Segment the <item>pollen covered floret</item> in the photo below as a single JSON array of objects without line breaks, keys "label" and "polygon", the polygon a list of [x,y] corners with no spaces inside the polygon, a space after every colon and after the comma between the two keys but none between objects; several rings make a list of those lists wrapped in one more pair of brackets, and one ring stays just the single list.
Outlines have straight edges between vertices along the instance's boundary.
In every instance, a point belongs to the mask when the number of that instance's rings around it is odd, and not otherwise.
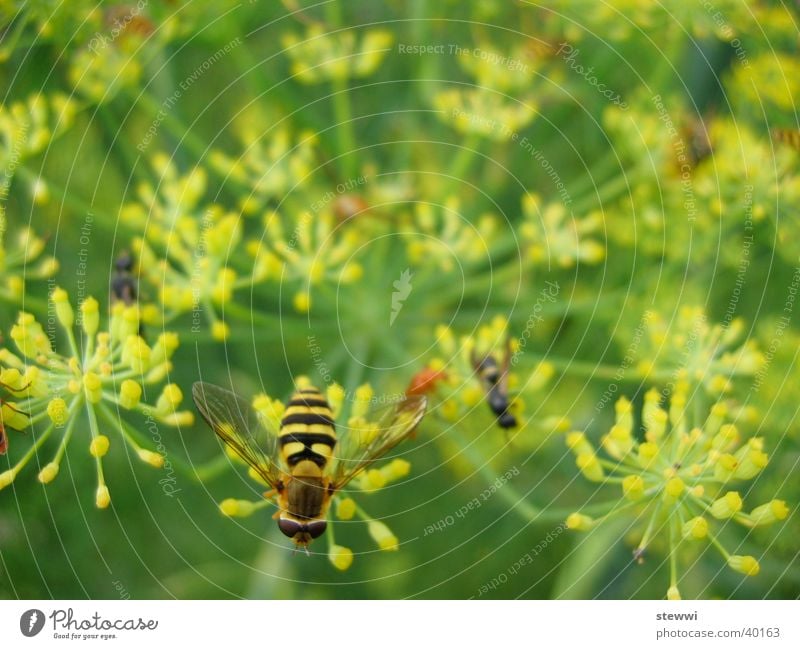
[{"label": "pollen covered floret", "polygon": [[286,34],[282,39],[282,44],[292,63],[291,70],[296,79],[306,84],[314,84],[330,81],[339,81],[370,76],[380,65],[394,40],[392,33],[382,29],[368,29],[359,34],[353,30],[340,30],[329,32],[321,25],[311,25],[303,38],[293,34]]},{"label": "pollen covered floret", "polygon": [[732,389],[734,380],[738,378],[750,378],[756,375],[765,362],[765,357],[754,340],[744,340],[747,325],[739,318],[731,319],[727,325],[712,323],[702,307],[683,306],[669,320],[662,314],[648,311],[641,343],[635,351],[636,366],[641,375],[651,381],[665,383],[679,379],[703,386],[708,394],[723,395]]},{"label": "pollen covered floret", "polygon": [[[349,496],[337,491],[327,512],[328,520],[325,534],[328,544],[327,557],[336,569],[344,571],[352,565],[354,558],[352,550],[336,542],[335,531],[338,522],[346,523],[357,519],[366,524],[366,531],[380,550],[394,551],[399,548],[400,541],[385,522],[374,518],[358,503],[354,495],[370,497],[389,485],[401,481],[410,474],[411,464],[406,460],[396,457],[378,466],[369,466],[356,475],[346,488],[354,491]],[[331,383],[324,392],[336,423],[337,443],[334,449],[334,458],[329,475],[337,475],[337,462],[344,462],[343,471],[347,471],[351,464],[381,432],[387,421],[377,419],[388,414],[382,407],[376,410],[375,403],[382,403],[370,384],[363,384],[349,395],[338,383]],[[267,430],[278,432],[286,409],[282,401],[261,392],[252,399],[252,407]],[[275,492],[268,492],[268,498],[255,501],[227,497],[218,504],[221,512],[224,516],[241,518],[251,516],[275,502]],[[312,386],[307,376],[299,376],[294,379],[297,391]],[[251,467],[247,474],[263,486],[269,486]],[[239,457],[230,457],[241,463]],[[283,480],[291,479],[288,473]]]},{"label": "pollen covered floret", "polygon": [[598,516],[576,511],[566,519],[567,528],[580,531],[589,530],[611,518],[629,514],[646,525],[633,555],[640,561],[659,535],[664,538],[670,554],[671,576],[670,590],[677,592],[678,581],[677,558],[680,551],[701,540],[714,546],[729,566],[740,573],[752,576],[758,574],[759,566],[755,557],[731,555],[718,536],[728,521],[750,528],[772,524],[787,518],[789,510],[785,501],[776,499],[747,511],[742,495],[744,483],[756,477],[767,467],[769,460],[762,437],[743,438],[738,425],[730,420],[730,413],[723,402],[717,403],[699,419],[687,383],[678,381],[668,401],[660,391],[652,389],[645,396],[641,414],[642,434],[636,428],[633,404],[624,396],[615,403],[615,423],[601,439],[599,450],[581,430],[566,435],[566,442],[584,478],[620,491],[618,499],[586,507]]},{"label": "pollen covered floret", "polygon": [[587,215],[577,215],[572,213],[566,205],[560,202],[550,203],[542,207],[538,195],[529,193],[523,197],[522,206],[524,220],[519,228],[520,235],[527,246],[527,257],[536,265],[554,265],[569,269],[578,263],[597,264],[605,259],[605,245],[601,241],[604,230],[604,226],[601,213],[593,212]]},{"label": "pollen covered floret", "polygon": [[[9,333],[16,349],[0,348],[0,381],[10,394],[3,397],[3,422],[12,428],[36,430],[33,443],[12,468],[0,474],[0,485],[8,486],[35,455],[40,460],[39,482],[50,483],[56,478],[67,446],[75,435],[84,441],[88,453],[96,459],[98,484],[95,500],[97,507],[106,508],[111,502],[102,467],[102,458],[114,448],[114,435],[119,436],[142,461],[156,468],[164,466],[164,456],[146,448],[146,437],[120,416],[120,409],[137,411],[149,419],[170,426],[190,426],[193,422],[193,412],[178,409],[183,396],[175,384],[166,384],[153,406],[142,401],[143,387],[161,384],[172,368],[171,358],[178,345],[176,334],[162,333],[151,346],[139,334],[140,319],[137,306],[114,305],[105,329],[101,330],[99,304],[91,297],[84,300],[76,311],[73,307],[65,290],[57,288],[51,294],[52,309],[69,351],[63,354],[55,346],[54,339],[31,314],[22,312]],[[54,456],[48,463],[41,459],[40,450],[51,437],[60,437]]]}]

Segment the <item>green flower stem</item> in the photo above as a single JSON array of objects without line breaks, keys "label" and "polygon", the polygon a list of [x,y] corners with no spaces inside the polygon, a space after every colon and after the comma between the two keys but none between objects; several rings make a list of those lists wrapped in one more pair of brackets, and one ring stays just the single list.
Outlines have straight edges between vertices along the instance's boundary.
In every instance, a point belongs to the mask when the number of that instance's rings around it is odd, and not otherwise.
[{"label": "green flower stem", "polygon": [[677,577],[677,547],[680,541],[676,541],[676,529],[678,522],[674,513],[670,516],[669,523],[670,550],[669,554],[670,572],[670,585],[673,587],[677,587],[678,580]]},{"label": "green flower stem", "polygon": [[[86,401],[85,405],[89,423],[92,440],[95,440],[100,434],[97,418],[94,405]],[[104,485],[105,483],[101,457],[95,457],[95,460],[98,477],[98,485]]]},{"label": "green flower stem", "polygon": [[481,141],[481,136],[476,133],[470,133],[462,144],[459,145],[458,153],[456,154],[450,167],[446,174],[449,177],[448,182],[452,187],[460,187],[463,180],[479,149]]},{"label": "green flower stem", "polygon": [[37,451],[47,440],[55,428],[55,424],[51,423],[42,434],[38,436],[34,443],[12,469],[11,469],[14,479],[19,472],[30,460]]},{"label": "green flower stem", "polygon": [[637,548],[637,551],[642,552],[646,549],[649,544],[655,525],[657,519],[662,507],[662,503],[660,500],[656,502],[654,509],[647,526],[644,534]]},{"label": "green flower stem", "polygon": [[[225,469],[230,467],[230,461],[225,455],[217,456],[209,462],[199,465],[191,464],[171,455],[167,458],[173,467],[186,476],[197,482],[219,475]],[[119,416],[115,416],[105,403],[101,403],[98,409],[104,418],[116,427],[124,428],[124,432],[142,448],[147,448],[149,445],[140,433]]]},{"label": "green flower stem", "polygon": [[[333,105],[337,139],[338,152],[343,165],[343,171],[346,178],[354,178],[356,174],[356,163],[355,154],[357,147],[353,123],[348,80],[344,78],[335,78],[332,83],[332,92],[331,97]],[[328,2],[325,6],[325,14],[331,30],[338,30],[343,23],[340,2]]]},{"label": "green flower stem", "polygon": [[69,416],[65,431],[60,442],[53,461],[56,464],[60,464],[67,447],[71,439],[77,420],[76,414],[83,403],[83,394],[81,391],[75,398],[69,407]]},{"label": "green flower stem", "polygon": [[617,176],[597,188],[596,191],[577,202],[571,209],[572,213],[576,214],[588,211],[596,206],[601,206],[617,198],[627,190],[631,190],[641,179],[646,178],[649,174],[648,170],[640,165],[627,174]]},{"label": "green flower stem", "polygon": [[707,533],[708,538],[712,544],[721,554],[727,562],[729,560],[731,555],[725,549],[716,536],[709,530]]}]

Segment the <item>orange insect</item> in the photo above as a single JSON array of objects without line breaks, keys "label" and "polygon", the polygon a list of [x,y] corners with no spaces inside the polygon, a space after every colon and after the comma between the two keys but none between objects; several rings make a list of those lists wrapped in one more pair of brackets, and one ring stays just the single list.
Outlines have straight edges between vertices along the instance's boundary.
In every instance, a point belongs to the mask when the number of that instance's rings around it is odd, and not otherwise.
[{"label": "orange insect", "polygon": [[447,379],[447,373],[443,370],[436,370],[429,367],[425,367],[413,376],[406,390],[406,395],[410,397],[413,396],[420,396],[428,394],[434,391],[439,382]]}]

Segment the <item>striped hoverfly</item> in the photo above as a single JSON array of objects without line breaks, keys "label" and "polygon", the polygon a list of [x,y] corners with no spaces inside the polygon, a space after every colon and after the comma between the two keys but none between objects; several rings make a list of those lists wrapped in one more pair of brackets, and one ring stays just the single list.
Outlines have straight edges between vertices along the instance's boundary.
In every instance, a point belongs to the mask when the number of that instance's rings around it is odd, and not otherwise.
[{"label": "striped hoverfly", "polygon": [[327,400],[317,388],[308,386],[297,389],[289,399],[277,430],[273,430],[248,402],[229,390],[204,382],[193,384],[193,399],[202,416],[223,442],[250,467],[272,489],[264,494],[266,498],[275,498],[278,508],[275,517],[281,532],[293,540],[297,548],[306,548],[311,541],[321,536],[327,528],[327,512],[334,495],[371,464],[414,433],[425,412],[427,402],[424,396],[410,397],[387,408],[369,440],[363,444],[357,435],[346,435],[341,441],[337,436],[333,413]]}]

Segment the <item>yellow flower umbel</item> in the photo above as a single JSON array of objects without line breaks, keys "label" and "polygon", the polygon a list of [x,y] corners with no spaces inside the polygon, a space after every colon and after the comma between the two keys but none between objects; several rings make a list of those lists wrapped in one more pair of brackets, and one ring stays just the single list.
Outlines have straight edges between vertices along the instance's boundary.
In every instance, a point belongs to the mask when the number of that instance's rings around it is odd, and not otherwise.
[{"label": "yellow flower umbel", "polygon": [[376,29],[365,30],[358,38],[354,30],[339,30],[328,33],[322,25],[312,25],[308,29],[304,39],[292,34],[285,35],[281,41],[292,64],[291,70],[296,79],[306,84],[316,84],[328,81],[342,81],[370,76],[379,66],[393,42],[393,35],[388,30]]},{"label": "yellow flower umbel", "polygon": [[[65,291],[57,288],[52,292],[51,301],[55,318],[68,344],[69,352],[65,355],[56,350],[50,337],[40,323],[30,313],[21,313],[9,333],[18,353],[6,348],[0,350],[0,383],[10,388],[10,401],[3,397],[3,421],[15,428],[30,428],[35,431],[32,445],[10,469],[0,473],[0,488],[10,485],[23,468],[35,457],[41,469],[38,476],[41,483],[51,483],[57,476],[66,448],[76,431],[83,438],[87,451],[96,461],[98,483],[95,498],[96,507],[105,508],[111,503],[103,472],[102,459],[113,447],[111,432],[117,434],[142,461],[156,468],[164,466],[164,456],[145,448],[145,436],[135,430],[119,416],[119,409],[135,410],[152,420],[171,426],[190,426],[193,421],[193,412],[178,410],[182,396],[177,386],[171,384],[164,387],[154,407],[141,401],[143,386],[158,386],[172,369],[170,359],[178,345],[176,334],[162,333],[152,346],[139,337],[138,308],[115,304],[105,330],[100,328],[99,304],[92,298],[84,299],[76,314]],[[61,438],[50,462],[41,461],[40,448],[54,435]],[[78,326],[83,336],[79,346],[75,333]]]},{"label": "yellow flower umbel", "polygon": [[536,103],[531,99],[524,101],[512,101],[501,92],[480,86],[472,88],[449,88],[438,92],[432,99],[439,118],[460,133],[499,142],[520,138],[519,132],[529,125],[536,115]]},{"label": "yellow flower umbel", "polygon": [[0,190],[0,217],[4,217],[8,194],[14,179],[18,174],[22,177],[35,204],[47,203],[50,194],[47,185],[43,179],[34,175],[24,167],[25,160],[42,152],[59,136],[71,127],[74,122],[77,109],[75,100],[60,93],[54,93],[49,95],[39,94],[32,95],[25,100],[0,104],[0,176],[2,176],[2,186]]},{"label": "yellow flower umbel", "polygon": [[539,197],[534,194],[526,194],[522,201],[524,219],[519,231],[522,239],[527,245],[528,257],[535,265],[573,267],[576,263],[597,264],[605,259],[605,245],[598,240],[602,235],[604,228],[602,214],[576,215],[571,213],[567,206],[559,202],[550,203],[542,208]]},{"label": "yellow flower umbel", "polygon": [[718,402],[701,420],[693,403],[687,402],[690,393],[687,383],[678,382],[668,403],[662,403],[662,394],[654,389],[646,393],[641,415],[643,437],[635,430],[633,406],[624,396],[615,403],[616,424],[600,439],[602,450],[596,449],[583,432],[572,432],[567,437],[567,444],[584,476],[597,483],[611,485],[620,491],[619,497],[602,504],[588,506],[585,512],[576,512],[567,519],[567,528],[586,531],[608,519],[633,512],[637,520],[647,521],[633,556],[640,562],[657,536],[665,537],[669,553],[671,572],[670,593],[678,594],[678,553],[683,544],[690,545],[699,541],[709,541],[721,554],[730,567],[743,574],[753,576],[760,570],[755,557],[732,555],[724,546],[713,527],[728,527],[727,522],[734,522],[749,528],[771,524],[785,519],[790,513],[784,500],[772,500],[747,512],[740,492],[742,483],[756,477],[770,462],[761,438],[755,437],[743,441],[736,424],[730,423],[726,406]]},{"label": "yellow flower umbel", "polygon": [[264,230],[259,238],[248,241],[247,248],[253,259],[252,283],[271,281],[287,282],[295,290],[293,303],[296,311],[307,312],[311,307],[311,294],[315,286],[325,282],[335,285],[352,283],[362,279],[363,271],[362,266],[351,258],[364,240],[362,231],[349,227],[337,227],[337,221],[331,210],[327,206],[315,211],[303,211],[290,220],[275,212],[269,212],[264,217]]},{"label": "yellow flower umbel", "polygon": [[444,272],[451,272],[458,266],[473,263],[486,262],[491,256],[490,247],[495,240],[498,229],[497,219],[495,215],[487,213],[477,218],[474,223],[462,212],[459,200],[452,195],[440,206],[420,201],[415,204],[413,213],[404,220],[400,229],[410,233],[406,235],[409,261],[419,266],[434,263]]},{"label": "yellow flower umbel", "polygon": [[254,215],[263,212],[271,202],[281,203],[290,192],[295,190],[313,175],[313,170],[316,166],[317,145],[318,139],[315,133],[305,132],[293,137],[291,130],[287,125],[276,125],[266,131],[263,127],[258,128],[253,125],[271,123],[276,121],[255,111],[245,113],[248,119],[239,121],[242,125],[238,132],[242,154],[235,158],[217,149],[211,151],[208,164],[227,181],[240,185],[244,191],[238,205],[244,215]]},{"label": "yellow flower umbel", "polygon": [[[365,384],[357,388],[349,397],[340,385],[333,383],[327,389],[326,397],[337,423],[338,441],[333,455],[343,458],[353,458],[358,456],[358,451],[373,440],[380,429],[375,410],[371,406],[374,402],[374,391],[370,384]],[[367,532],[381,550],[392,551],[399,549],[399,540],[384,522],[374,519],[357,503],[352,494],[338,492],[334,496],[327,514],[328,522],[325,534],[328,544],[327,557],[336,569],[344,571],[350,567],[354,559],[352,549],[336,544],[335,527],[337,521],[347,522],[357,518],[367,524]],[[407,460],[395,458],[381,466],[369,468],[356,476],[347,488],[351,490],[357,490],[364,495],[372,495],[392,483],[403,480],[410,472],[411,466]],[[253,409],[270,430],[278,432],[285,407],[281,401],[262,393],[255,396],[252,402]],[[244,499],[228,498],[219,503],[221,514],[231,517],[248,517],[274,503],[274,495],[270,492],[269,497],[253,501]],[[310,385],[307,376],[298,376],[295,381],[297,390]],[[264,487],[264,481],[250,468],[247,474]],[[329,471],[332,475],[336,472],[335,460]],[[232,459],[241,462],[239,458],[231,455]]]},{"label": "yellow flower umbel", "polygon": [[641,343],[636,350],[637,367],[642,376],[654,382],[666,383],[678,379],[701,385],[711,395],[723,395],[731,390],[733,380],[737,378],[751,378],[759,371],[765,360],[755,341],[742,342],[745,332],[745,323],[739,318],[731,320],[728,326],[710,323],[704,310],[700,307],[683,306],[669,323],[663,315],[649,311]]},{"label": "yellow flower umbel", "polygon": [[43,239],[39,237],[29,228],[24,228],[17,233],[9,241],[6,237],[7,218],[0,206],[0,297],[13,302],[19,302],[24,295],[24,280],[39,279],[45,279],[54,275],[58,269],[57,259],[43,254],[45,243]]}]

